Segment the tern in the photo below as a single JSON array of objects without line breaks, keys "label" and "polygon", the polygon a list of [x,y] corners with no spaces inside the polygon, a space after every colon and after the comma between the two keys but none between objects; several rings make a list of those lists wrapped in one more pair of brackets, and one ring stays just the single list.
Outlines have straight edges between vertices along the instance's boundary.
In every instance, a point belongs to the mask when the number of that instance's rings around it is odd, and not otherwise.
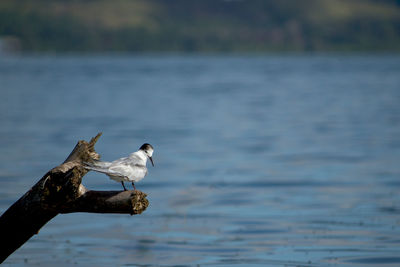
[{"label": "tern", "polygon": [[85,163],[85,169],[91,170],[102,173],[108,175],[111,179],[121,183],[125,191],[127,190],[123,181],[132,182],[133,189],[136,190],[134,183],[140,181],[147,175],[148,171],[146,167],[147,158],[149,159],[154,167],[152,156],[154,150],[151,144],[145,143],[139,149],[139,150],[131,154],[127,157],[124,157],[111,162],[101,161],[95,161],[92,163]]}]

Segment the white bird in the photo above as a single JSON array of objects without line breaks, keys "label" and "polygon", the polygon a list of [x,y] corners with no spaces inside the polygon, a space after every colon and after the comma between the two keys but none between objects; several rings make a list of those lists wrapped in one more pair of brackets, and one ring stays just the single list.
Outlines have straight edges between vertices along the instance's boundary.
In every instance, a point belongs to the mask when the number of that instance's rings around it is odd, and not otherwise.
[{"label": "white bird", "polygon": [[150,144],[144,143],[139,149],[139,150],[131,154],[127,157],[124,157],[111,162],[99,161],[95,161],[92,163],[85,163],[85,169],[91,170],[102,173],[108,175],[111,179],[121,183],[125,191],[127,190],[124,184],[124,181],[132,182],[132,187],[136,190],[134,183],[140,181],[146,176],[148,172],[146,166],[147,158],[149,158],[154,167],[152,157],[154,149]]}]

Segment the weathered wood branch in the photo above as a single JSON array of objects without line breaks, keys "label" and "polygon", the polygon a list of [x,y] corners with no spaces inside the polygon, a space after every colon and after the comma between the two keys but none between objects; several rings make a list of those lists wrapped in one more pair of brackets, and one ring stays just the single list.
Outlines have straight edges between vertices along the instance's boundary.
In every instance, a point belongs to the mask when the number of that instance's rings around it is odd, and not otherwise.
[{"label": "weathered wood branch", "polygon": [[132,215],[136,214],[140,214],[148,206],[148,202],[144,193],[139,191],[88,191],[74,201],[69,203],[65,206],[60,208],[60,213],[86,212],[93,213],[127,213]]},{"label": "weathered wood branch", "polygon": [[88,171],[82,167],[82,162],[88,162],[99,159],[100,155],[95,152],[94,146],[101,135],[100,132],[96,137],[92,138],[89,143],[85,141],[79,141],[64,163],[54,168],[47,173],[26,193],[6,211],[0,216],[0,263],[28,240],[35,234],[49,221],[60,213],[84,212],[105,213],[114,213],[139,214],[145,210],[149,204],[145,194],[139,191],[91,191],[86,189],[82,184],[82,178]]}]

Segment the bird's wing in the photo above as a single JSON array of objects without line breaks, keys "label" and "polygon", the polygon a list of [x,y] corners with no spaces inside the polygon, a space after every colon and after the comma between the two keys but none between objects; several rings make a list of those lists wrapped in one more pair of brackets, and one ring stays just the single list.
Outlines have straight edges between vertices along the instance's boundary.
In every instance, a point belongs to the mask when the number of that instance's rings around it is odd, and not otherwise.
[{"label": "bird's wing", "polygon": [[112,173],[117,173],[122,176],[127,177],[132,180],[139,180],[143,178],[147,173],[147,169],[144,165],[128,163],[125,163],[113,166],[112,165],[109,169]]},{"label": "bird's wing", "polygon": [[114,166],[126,163],[127,162],[129,162],[129,158],[125,157],[121,158],[120,158],[111,162],[111,166],[110,164],[111,167]]},{"label": "bird's wing", "polygon": [[85,166],[86,169],[91,170],[102,173],[109,175],[117,175],[118,177],[118,173],[113,172],[115,171],[110,170],[107,168],[98,167],[92,166]]},{"label": "bird's wing", "polygon": [[134,164],[143,164],[143,159],[137,155],[137,152],[133,153],[129,156],[129,161]]},{"label": "bird's wing", "polygon": [[118,164],[113,164],[108,168],[111,172],[116,173],[118,173],[122,175],[123,176],[128,176],[129,172],[130,174],[130,165],[123,161]]}]

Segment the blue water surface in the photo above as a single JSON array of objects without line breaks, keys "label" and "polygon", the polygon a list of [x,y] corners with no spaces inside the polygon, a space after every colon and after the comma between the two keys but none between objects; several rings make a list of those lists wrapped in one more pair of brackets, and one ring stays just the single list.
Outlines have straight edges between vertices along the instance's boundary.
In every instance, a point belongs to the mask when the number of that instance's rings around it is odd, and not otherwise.
[{"label": "blue water surface", "polygon": [[[79,139],[88,140],[99,132],[104,132],[95,147],[104,160],[112,160],[130,154],[146,141],[154,146],[155,167],[149,167],[149,175],[135,187],[148,194],[150,205],[144,213],[136,216],[80,213],[59,215],[42,228],[40,232],[6,260],[5,266],[148,266],[400,266],[400,55],[261,55],[240,56],[218,55],[108,55],[86,56],[26,55],[0,56],[0,213],[4,211],[32,186],[50,169],[64,161]],[[121,186],[104,175],[91,172],[85,176],[83,184],[91,190],[122,190]]]}]

